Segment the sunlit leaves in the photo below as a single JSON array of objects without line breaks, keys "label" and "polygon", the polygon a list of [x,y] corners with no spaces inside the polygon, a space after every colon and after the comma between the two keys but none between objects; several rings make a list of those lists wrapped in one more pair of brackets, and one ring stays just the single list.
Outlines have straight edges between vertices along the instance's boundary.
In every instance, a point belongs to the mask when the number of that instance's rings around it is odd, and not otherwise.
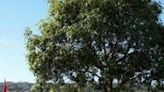
[{"label": "sunlit leaves", "polygon": [[164,81],[163,76],[159,73],[163,74],[163,55],[164,51],[163,44],[163,25],[160,24],[159,19],[159,15],[161,12],[161,6],[157,3],[151,0],[83,0],[49,0],[49,15],[47,19],[40,21],[39,25],[40,35],[33,35],[32,31],[26,31],[26,36],[27,44],[26,42],[27,52],[27,59],[31,69],[39,80],[45,80],[41,82],[49,83],[47,82],[53,81],[53,84],[63,82],[65,77],[72,82],[74,82],[80,85],[84,85],[87,83],[92,83],[99,86],[103,90],[106,92],[111,91],[114,87],[114,80],[118,80],[115,84],[117,88],[120,87],[127,86],[128,83],[143,84],[151,86],[151,82],[156,81],[160,83]]}]

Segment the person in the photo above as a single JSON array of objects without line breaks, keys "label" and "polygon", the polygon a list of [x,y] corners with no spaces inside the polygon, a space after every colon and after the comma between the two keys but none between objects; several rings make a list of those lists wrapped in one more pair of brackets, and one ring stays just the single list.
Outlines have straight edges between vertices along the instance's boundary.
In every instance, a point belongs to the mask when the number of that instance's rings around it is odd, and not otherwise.
[{"label": "person", "polygon": [[1,92],[7,92],[7,89],[6,80],[4,80],[3,89],[3,91]]}]

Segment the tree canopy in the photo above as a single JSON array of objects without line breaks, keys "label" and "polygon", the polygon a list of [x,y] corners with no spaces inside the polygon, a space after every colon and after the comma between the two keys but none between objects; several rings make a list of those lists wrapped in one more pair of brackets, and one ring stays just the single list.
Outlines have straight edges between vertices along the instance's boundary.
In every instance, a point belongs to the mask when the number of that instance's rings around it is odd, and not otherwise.
[{"label": "tree canopy", "polygon": [[81,86],[84,86],[88,83],[95,85],[95,88],[99,88],[105,92],[112,92],[116,88],[122,88],[127,86],[144,85],[151,87],[155,83],[160,87],[164,85],[164,27],[161,22],[159,16],[161,13],[161,5],[153,0],[48,0],[49,6],[49,14],[47,18],[40,21],[39,24],[39,28],[40,34],[33,34],[31,30],[27,28],[25,34],[26,38],[27,58],[28,63],[30,67],[37,79],[37,81],[42,86],[46,83],[54,83],[52,84],[64,83],[68,81],[72,83],[76,83]]}]

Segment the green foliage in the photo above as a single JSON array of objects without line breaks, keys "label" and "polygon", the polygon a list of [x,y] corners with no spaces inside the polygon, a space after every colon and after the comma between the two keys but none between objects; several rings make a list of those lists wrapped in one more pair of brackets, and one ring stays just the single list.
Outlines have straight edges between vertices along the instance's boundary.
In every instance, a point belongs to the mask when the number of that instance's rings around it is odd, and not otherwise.
[{"label": "green foliage", "polygon": [[49,91],[50,92],[57,92],[55,88],[53,87],[51,87]]},{"label": "green foliage", "polygon": [[82,90],[83,89],[77,86],[69,85],[65,85],[60,87],[61,91],[62,92],[85,92]]},{"label": "green foliage", "polygon": [[41,87],[38,85],[36,84],[32,86],[30,90],[30,92],[41,92]]},{"label": "green foliage", "polygon": [[[161,12],[161,6],[153,0],[86,0],[49,0],[49,15],[47,19],[41,21],[39,27],[40,31],[40,35],[34,35],[30,29],[27,29],[25,34],[26,36],[27,58],[30,68],[34,74],[41,83],[47,83],[51,80],[54,84],[57,83],[64,83],[64,78],[66,78],[72,82],[76,82],[81,86],[85,86],[86,83],[91,83],[98,87],[106,92],[110,92],[115,87],[112,85],[120,86],[124,86],[131,82],[133,86],[134,85],[139,84],[143,84],[151,86],[152,82],[155,81],[162,83],[164,80],[164,49],[163,36],[162,34],[164,29],[160,22],[159,15]],[[117,80],[116,84],[113,80]]]}]

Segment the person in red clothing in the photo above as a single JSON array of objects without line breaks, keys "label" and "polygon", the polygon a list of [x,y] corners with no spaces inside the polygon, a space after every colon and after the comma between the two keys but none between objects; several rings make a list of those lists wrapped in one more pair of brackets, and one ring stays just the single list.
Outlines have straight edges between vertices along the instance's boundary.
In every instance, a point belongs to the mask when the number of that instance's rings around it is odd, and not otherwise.
[{"label": "person in red clothing", "polygon": [[6,80],[4,80],[3,88],[2,92],[7,92],[7,89]]}]

